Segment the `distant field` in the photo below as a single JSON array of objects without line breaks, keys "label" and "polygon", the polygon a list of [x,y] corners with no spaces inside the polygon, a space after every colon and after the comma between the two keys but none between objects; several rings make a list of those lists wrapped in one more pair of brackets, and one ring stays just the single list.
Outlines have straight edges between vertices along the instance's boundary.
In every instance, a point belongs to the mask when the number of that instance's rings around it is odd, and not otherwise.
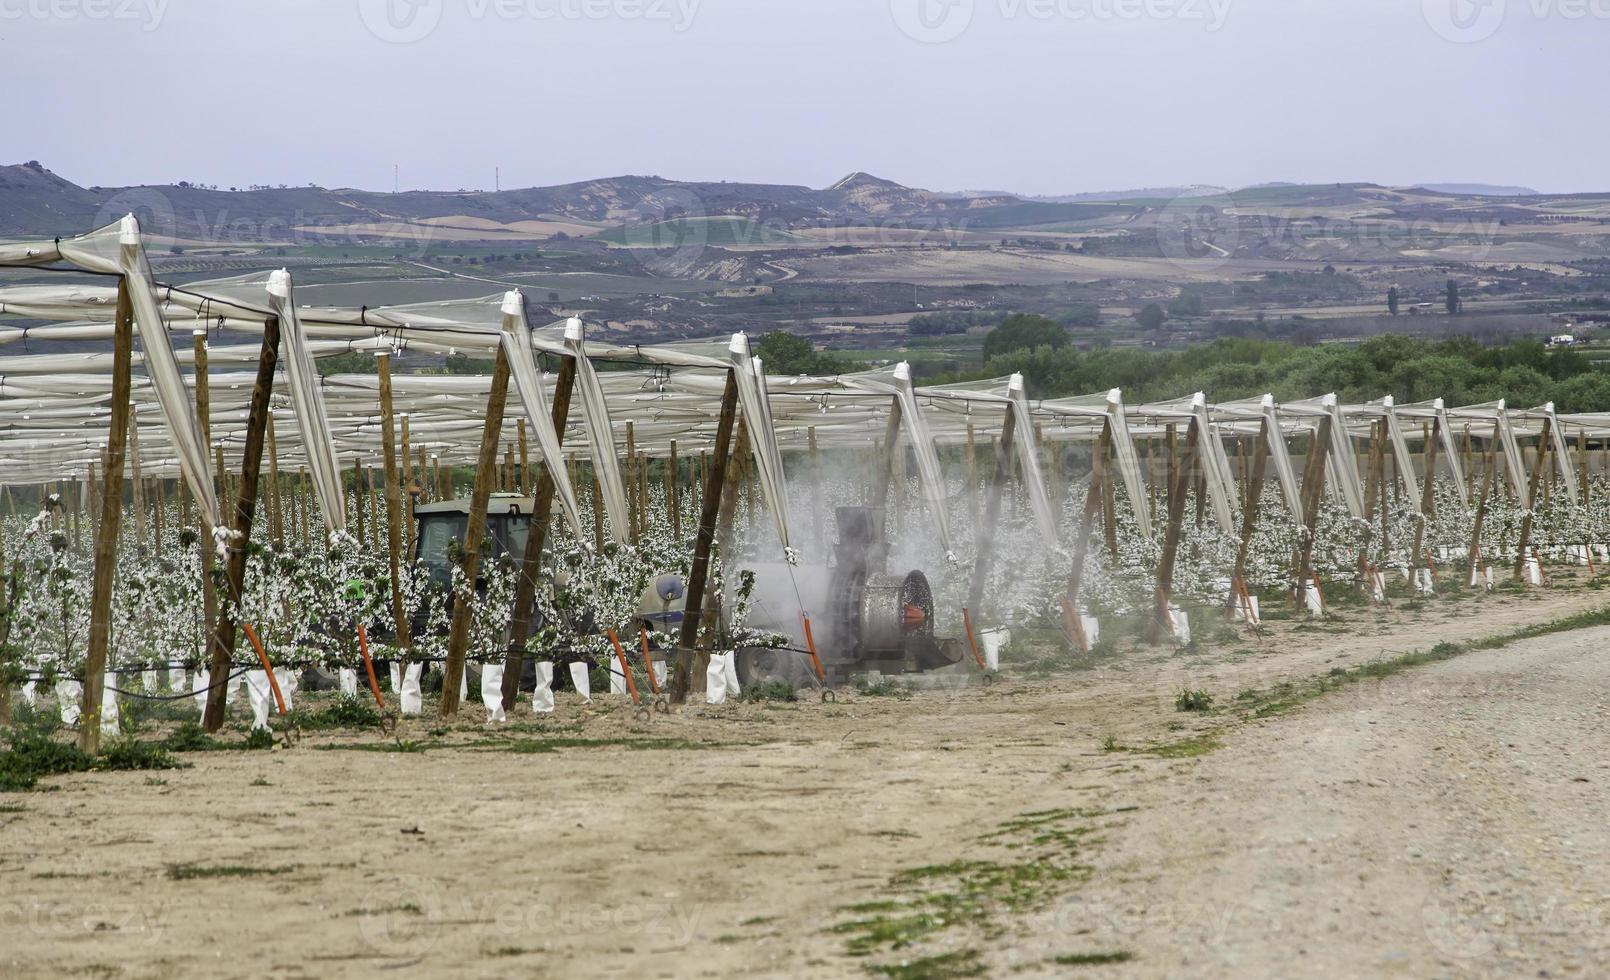
[{"label": "distant field", "polygon": [[794,233],[745,218],[730,216],[680,218],[648,224],[618,226],[593,235],[594,239],[623,247],[678,248],[690,245],[706,245],[723,246],[811,244],[810,240]]}]

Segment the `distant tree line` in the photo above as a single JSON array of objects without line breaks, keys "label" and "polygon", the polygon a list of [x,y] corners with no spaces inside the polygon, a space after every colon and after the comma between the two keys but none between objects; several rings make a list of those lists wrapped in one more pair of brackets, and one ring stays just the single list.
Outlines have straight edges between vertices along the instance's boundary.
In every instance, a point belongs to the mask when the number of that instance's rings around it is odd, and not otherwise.
[{"label": "distant tree line", "polygon": [[1333,392],[1346,401],[1363,402],[1391,394],[1402,403],[1444,398],[1449,405],[1476,404],[1505,398],[1512,407],[1531,408],[1553,400],[1560,412],[1610,412],[1610,373],[1577,351],[1547,349],[1542,341],[1528,340],[1486,348],[1469,337],[1436,342],[1386,334],[1352,345],[1299,346],[1275,340],[1224,339],[1178,351],[1153,351],[1134,348],[1079,349],[1067,344],[1033,342],[1032,346],[997,343],[981,370],[934,379],[934,383],[988,378],[1021,371],[1034,397],[1062,397],[1122,388],[1129,403],[1168,399],[1202,390],[1213,401],[1255,397],[1267,392],[1282,400],[1297,400]]}]

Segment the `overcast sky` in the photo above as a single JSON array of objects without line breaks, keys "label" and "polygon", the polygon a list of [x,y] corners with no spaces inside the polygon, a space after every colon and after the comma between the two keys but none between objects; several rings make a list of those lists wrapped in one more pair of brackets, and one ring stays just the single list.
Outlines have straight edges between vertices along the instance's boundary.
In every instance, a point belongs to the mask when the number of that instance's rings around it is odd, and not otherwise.
[{"label": "overcast sky", "polygon": [[505,189],[622,174],[826,185],[856,169],[931,189],[998,189],[1044,194],[1198,183],[1236,186],[1265,181],[1472,181],[1528,185],[1547,191],[1607,189],[1610,93],[1603,57],[1610,44],[1609,0],[700,0],[0,0],[0,76],[10,96],[0,114],[0,164],[35,159],[81,185],[200,181],[224,186],[281,183],[390,189],[396,163],[404,189],[491,188],[497,166]]}]

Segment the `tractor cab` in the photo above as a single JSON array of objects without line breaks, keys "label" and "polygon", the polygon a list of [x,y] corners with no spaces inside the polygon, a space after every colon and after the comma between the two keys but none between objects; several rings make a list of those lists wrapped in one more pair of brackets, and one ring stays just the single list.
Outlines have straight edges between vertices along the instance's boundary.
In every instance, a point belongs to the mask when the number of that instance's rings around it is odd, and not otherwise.
[{"label": "tractor cab", "polygon": [[[431,583],[444,588],[449,586],[455,557],[461,553],[469,521],[470,500],[459,499],[418,506],[414,511],[417,527],[413,556],[427,569]],[[489,499],[486,517],[486,537],[483,541],[482,562],[507,556],[518,567],[523,561],[535,502],[532,498],[510,494],[496,494]]]}]

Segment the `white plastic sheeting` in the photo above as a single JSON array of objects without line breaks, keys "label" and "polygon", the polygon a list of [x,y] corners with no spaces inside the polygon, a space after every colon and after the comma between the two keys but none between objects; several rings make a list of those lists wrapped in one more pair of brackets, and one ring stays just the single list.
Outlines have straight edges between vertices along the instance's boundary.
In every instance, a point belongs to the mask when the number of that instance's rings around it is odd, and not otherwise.
[{"label": "white plastic sheeting", "polygon": [[576,539],[583,542],[587,537],[583,531],[577,499],[566,468],[563,454],[536,362],[530,332],[526,325],[524,297],[517,290],[505,294],[503,310],[505,316],[500,339],[511,368],[511,376],[525,410],[528,428],[535,435],[540,458],[547,469],[564,514]]},{"label": "white plastic sheeting", "polygon": [[629,542],[630,530],[626,516],[629,512],[614,439],[608,404],[601,382],[588,357],[582,322],[579,318],[572,318],[567,325],[565,336],[567,352],[577,361],[576,384],[581,397],[584,426],[599,489],[606,513],[611,516],[610,527],[614,542],[625,545]]},{"label": "white plastic sheeting", "polygon": [[323,400],[318,390],[318,377],[306,341],[295,303],[292,277],[287,269],[272,273],[267,285],[269,301],[278,318],[292,405],[297,417],[308,469],[327,533],[332,535],[346,531],[346,519],[344,493],[330,425]]},{"label": "white plastic sheeting", "polygon": [[744,416],[756,472],[763,498],[783,548],[784,556],[790,564],[797,564],[798,557],[791,543],[789,511],[786,489],[786,477],[775,436],[776,427],[771,411],[761,360],[752,357],[747,336],[741,333],[733,335],[729,348],[740,408]]}]

